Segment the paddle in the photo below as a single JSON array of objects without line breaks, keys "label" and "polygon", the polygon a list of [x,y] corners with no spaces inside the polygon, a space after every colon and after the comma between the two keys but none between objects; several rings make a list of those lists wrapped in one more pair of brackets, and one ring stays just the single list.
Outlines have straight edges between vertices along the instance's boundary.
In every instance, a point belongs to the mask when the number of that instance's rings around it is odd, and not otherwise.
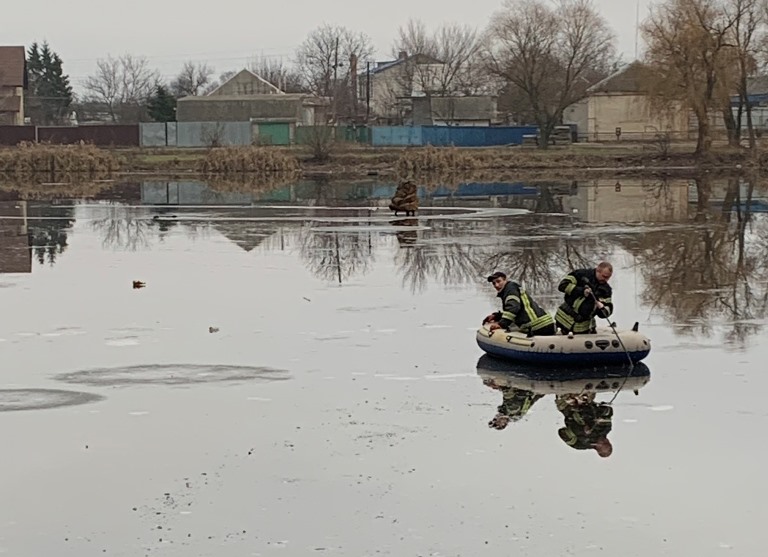
[{"label": "paddle", "polygon": [[[626,348],[620,336],[616,330],[614,326],[609,317],[601,315],[603,317],[608,321],[610,327],[617,338],[621,346],[625,352],[627,356],[630,363],[630,375],[634,364],[634,363],[629,352]],[[592,297],[596,304],[600,303],[595,296],[591,289],[589,289],[589,295]]]},{"label": "paddle", "polygon": [[[609,317],[602,316],[608,321],[611,328],[625,352],[627,356],[630,363],[628,374],[625,376],[624,380],[614,394],[614,395],[608,404],[612,405],[618,394],[621,391],[631,375],[634,367],[634,363],[620,336],[616,330],[614,326]],[[590,294],[597,305],[598,301],[591,289],[590,288]]]}]

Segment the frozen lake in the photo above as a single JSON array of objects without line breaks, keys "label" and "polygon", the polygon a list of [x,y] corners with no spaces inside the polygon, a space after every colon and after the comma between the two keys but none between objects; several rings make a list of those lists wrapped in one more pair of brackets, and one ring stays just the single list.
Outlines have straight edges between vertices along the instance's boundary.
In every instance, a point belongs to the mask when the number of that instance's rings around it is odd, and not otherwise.
[{"label": "frozen lake", "polygon": [[[699,182],[610,181],[484,188],[427,196],[417,217],[394,217],[386,208],[386,184],[305,184],[265,194],[223,192],[190,184],[144,183],[88,199],[30,199],[0,192],[0,494],[0,555],[341,556],[758,556],[765,552],[768,488],[764,478],[768,453],[760,440],[768,427],[765,329],[768,291],[767,189],[734,180]],[[591,266],[604,257],[614,264],[615,321],[626,329],[636,322],[654,344],[643,371],[616,394],[616,380],[605,379],[595,400],[612,401],[611,457],[572,448],[559,436],[565,417],[556,404],[556,393],[582,392],[586,382],[511,376],[503,363],[483,357],[473,335],[482,317],[498,308],[495,293],[483,277],[498,269],[522,281],[552,313],[560,302],[556,283],[571,266]],[[541,395],[503,429],[488,427],[510,388]]]}]

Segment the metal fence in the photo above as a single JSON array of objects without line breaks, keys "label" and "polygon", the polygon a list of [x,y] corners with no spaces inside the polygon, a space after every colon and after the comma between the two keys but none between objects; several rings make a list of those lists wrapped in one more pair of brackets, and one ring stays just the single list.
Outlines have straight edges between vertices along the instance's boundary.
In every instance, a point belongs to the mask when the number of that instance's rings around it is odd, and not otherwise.
[{"label": "metal fence", "polygon": [[139,125],[95,125],[73,126],[0,126],[0,145],[16,145],[24,141],[35,142],[43,142],[57,144],[70,144],[82,142],[102,146],[139,146]]}]

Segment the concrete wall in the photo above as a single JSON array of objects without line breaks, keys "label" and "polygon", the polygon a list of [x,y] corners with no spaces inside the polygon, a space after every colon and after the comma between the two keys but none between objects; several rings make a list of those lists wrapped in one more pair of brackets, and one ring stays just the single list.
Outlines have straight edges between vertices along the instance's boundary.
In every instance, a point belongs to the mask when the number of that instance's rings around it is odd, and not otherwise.
[{"label": "concrete wall", "polygon": [[24,124],[24,91],[22,87],[1,86],[0,89],[0,125],[15,125],[20,126]]},{"label": "concrete wall", "polygon": [[616,140],[615,129],[621,127],[623,139],[651,139],[659,132],[669,132],[673,139],[687,139],[689,127],[689,113],[679,105],[667,110],[652,109],[650,103],[645,95],[635,94],[602,94],[591,96],[588,101],[588,123],[587,134],[590,141],[605,141]]}]

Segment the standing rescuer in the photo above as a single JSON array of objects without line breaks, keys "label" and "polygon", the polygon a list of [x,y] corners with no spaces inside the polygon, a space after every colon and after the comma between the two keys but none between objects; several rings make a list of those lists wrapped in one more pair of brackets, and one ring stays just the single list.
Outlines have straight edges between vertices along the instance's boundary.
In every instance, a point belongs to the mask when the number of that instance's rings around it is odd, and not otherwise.
[{"label": "standing rescuer", "polygon": [[569,272],[559,283],[558,290],[564,293],[564,301],[557,310],[555,320],[559,329],[564,333],[584,334],[595,332],[596,323],[595,316],[608,317],[613,313],[612,289],[608,282],[612,275],[613,269],[610,263],[602,261],[593,269],[579,269]]},{"label": "standing rescuer", "polygon": [[508,280],[505,274],[497,271],[486,278],[494,287],[502,301],[502,310],[486,317],[482,324],[490,323],[489,330],[506,329],[514,324],[523,332],[533,335],[544,336],[556,334],[557,330],[552,316],[542,309],[519,284]]}]

